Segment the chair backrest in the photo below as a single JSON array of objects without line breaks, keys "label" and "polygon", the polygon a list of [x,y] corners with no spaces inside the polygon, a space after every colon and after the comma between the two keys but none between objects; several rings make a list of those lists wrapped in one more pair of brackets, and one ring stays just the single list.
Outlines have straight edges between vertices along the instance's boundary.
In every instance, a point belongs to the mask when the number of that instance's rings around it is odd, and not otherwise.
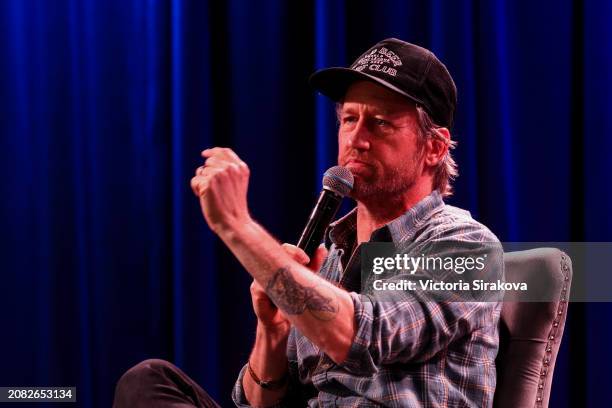
[{"label": "chair backrest", "polygon": [[497,385],[493,406],[497,408],[548,407],[554,367],[565,324],[572,273],[571,262],[568,256],[560,250],[552,248],[538,248],[530,250],[506,253],[504,257],[505,269],[505,281],[510,282],[527,282],[536,281],[541,285],[544,281],[553,295],[548,302],[503,302],[500,323],[500,349],[497,359]]}]

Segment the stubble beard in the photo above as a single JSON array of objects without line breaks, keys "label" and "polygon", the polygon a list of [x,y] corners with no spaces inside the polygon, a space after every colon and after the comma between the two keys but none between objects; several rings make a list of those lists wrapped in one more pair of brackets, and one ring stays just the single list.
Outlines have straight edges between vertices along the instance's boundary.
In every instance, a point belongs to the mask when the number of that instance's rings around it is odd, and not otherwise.
[{"label": "stubble beard", "polygon": [[420,162],[419,157],[413,157],[412,160],[407,161],[404,166],[388,169],[387,174],[374,173],[369,181],[358,176],[355,179],[354,186],[350,196],[357,201],[369,201],[374,200],[378,201],[385,200],[392,200],[412,188],[416,182],[417,174]]}]

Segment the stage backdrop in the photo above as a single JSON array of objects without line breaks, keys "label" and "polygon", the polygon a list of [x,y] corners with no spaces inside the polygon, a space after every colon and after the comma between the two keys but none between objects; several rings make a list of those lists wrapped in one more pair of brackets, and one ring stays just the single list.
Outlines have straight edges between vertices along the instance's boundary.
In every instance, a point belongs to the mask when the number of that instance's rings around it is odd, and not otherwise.
[{"label": "stage backdrop", "polygon": [[[248,276],[207,228],[188,185],[202,149],[214,145],[231,146],[253,170],[249,194],[252,215],[282,241],[295,242],[313,204],[323,170],[336,163],[336,126],[332,104],[308,89],[307,78],[317,68],[350,62],[377,40],[393,36],[431,48],[451,70],[460,92],[454,135],[461,174],[451,203],[468,209],[505,241],[612,241],[611,149],[612,145],[612,5],[608,0],[513,1],[301,1],[5,0],[0,3],[0,216],[1,222],[0,385],[78,386],[79,407],[109,407],[115,383],[123,371],[144,358],[164,358],[175,362],[227,407],[233,380],[250,352],[255,322],[250,305]],[[552,407],[602,406],[609,401],[611,351],[610,304],[572,304],[552,391]]]}]

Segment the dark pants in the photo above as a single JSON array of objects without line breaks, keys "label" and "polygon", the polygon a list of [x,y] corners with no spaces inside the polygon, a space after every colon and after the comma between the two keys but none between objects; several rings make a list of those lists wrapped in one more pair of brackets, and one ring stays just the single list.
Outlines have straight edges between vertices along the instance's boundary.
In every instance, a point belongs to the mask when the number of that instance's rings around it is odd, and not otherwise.
[{"label": "dark pants", "polygon": [[120,379],[116,387],[113,408],[160,408],[165,407],[172,408],[203,407],[207,408],[212,407],[216,408],[220,407],[202,388],[177,367],[167,361],[153,359],[144,361],[129,369]]}]

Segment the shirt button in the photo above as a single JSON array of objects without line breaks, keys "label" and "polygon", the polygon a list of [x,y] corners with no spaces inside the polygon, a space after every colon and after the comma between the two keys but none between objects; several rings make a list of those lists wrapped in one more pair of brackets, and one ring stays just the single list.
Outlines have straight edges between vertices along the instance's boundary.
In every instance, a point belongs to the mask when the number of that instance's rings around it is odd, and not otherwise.
[{"label": "shirt button", "polygon": [[324,371],[328,370],[334,366],[334,364],[332,360],[328,357],[326,356],[322,356],[319,366],[319,369],[323,371]]},{"label": "shirt button", "polygon": [[333,365],[333,363],[326,361],[322,363],[321,366],[322,369],[326,370],[330,369]]}]

